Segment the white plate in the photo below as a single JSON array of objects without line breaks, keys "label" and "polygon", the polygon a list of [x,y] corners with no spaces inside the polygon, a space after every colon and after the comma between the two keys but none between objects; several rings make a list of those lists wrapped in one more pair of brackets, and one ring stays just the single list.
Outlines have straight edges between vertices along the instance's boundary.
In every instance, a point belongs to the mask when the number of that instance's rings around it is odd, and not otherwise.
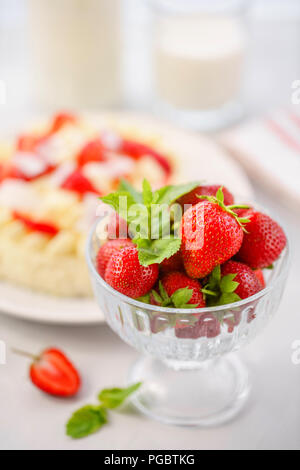
[{"label": "white plate", "polygon": [[[123,112],[119,113],[104,113],[97,116],[100,125],[113,126],[122,129],[130,127],[141,129],[142,135],[148,134],[158,136],[162,143],[179,158],[179,168],[180,180],[204,180],[210,183],[218,183],[226,185],[233,193],[242,196],[246,200],[253,197],[253,192],[247,177],[237,164],[216,144],[208,138],[177,129],[162,121],[143,115],[132,113]],[[100,323],[104,321],[104,316],[93,300],[70,298],[59,298],[43,295],[5,283],[0,283],[0,311],[9,315],[15,316],[30,320],[48,323],[75,324],[83,324]]]}]

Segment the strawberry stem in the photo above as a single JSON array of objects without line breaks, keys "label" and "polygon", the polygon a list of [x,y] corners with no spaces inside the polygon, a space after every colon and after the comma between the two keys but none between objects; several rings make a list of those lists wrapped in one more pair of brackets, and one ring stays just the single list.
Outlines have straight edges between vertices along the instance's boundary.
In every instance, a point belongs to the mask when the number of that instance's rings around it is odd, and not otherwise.
[{"label": "strawberry stem", "polygon": [[201,289],[202,293],[213,296],[217,296],[218,294],[215,292],[205,288],[203,288]]},{"label": "strawberry stem", "polygon": [[35,361],[38,361],[40,357],[31,353],[29,353],[25,351],[19,349],[13,348],[12,347],[12,352],[18,355],[29,358]]}]

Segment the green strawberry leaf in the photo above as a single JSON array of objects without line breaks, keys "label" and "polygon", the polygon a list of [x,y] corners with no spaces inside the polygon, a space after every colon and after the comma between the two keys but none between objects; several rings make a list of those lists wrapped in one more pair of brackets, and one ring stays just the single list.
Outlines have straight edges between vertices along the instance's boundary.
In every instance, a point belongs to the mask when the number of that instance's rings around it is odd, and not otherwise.
[{"label": "green strawberry leaf", "polygon": [[217,200],[222,204],[224,203],[224,198],[223,189],[221,186],[217,191],[216,196]]},{"label": "green strawberry leaf", "polygon": [[163,303],[163,300],[159,294],[154,290],[152,290],[152,294],[154,298],[154,299],[159,305]]},{"label": "green strawberry leaf", "polygon": [[163,204],[170,205],[176,201],[181,197],[186,194],[190,192],[194,189],[199,186],[199,182],[186,183],[188,184],[168,186],[161,188],[155,192],[154,197],[157,204]]},{"label": "green strawberry leaf", "polygon": [[172,294],[171,298],[172,302],[176,308],[197,308],[199,304],[190,304],[189,301],[191,300],[193,293],[193,289],[187,288],[180,288]]},{"label": "green strawberry leaf", "polygon": [[151,186],[148,180],[144,179],[143,184],[143,202],[146,206],[150,206],[153,200],[153,195],[152,191]]},{"label": "green strawberry leaf", "polygon": [[235,279],[236,275],[237,274],[229,274],[224,276],[223,276],[220,283],[220,289],[222,293],[232,293],[235,291],[239,284],[239,283],[232,280]]},{"label": "green strawberry leaf", "polygon": [[134,240],[138,248],[139,260],[142,266],[147,266],[158,263],[159,264],[165,259],[169,258],[173,255],[179,251],[181,244],[181,240],[171,236],[169,239],[159,239],[151,241],[142,239]]},{"label": "green strawberry leaf", "polygon": [[87,405],[76,411],[72,416],[68,422],[66,426],[66,434],[71,437],[75,439],[85,437],[97,431],[107,422],[106,411],[102,406],[97,406]]},{"label": "green strawberry leaf", "polygon": [[270,265],[265,269],[271,270],[274,269],[274,265],[272,264]]},{"label": "green strawberry leaf", "polygon": [[122,179],[119,186],[119,191],[124,192],[126,192],[130,194],[136,203],[142,203],[143,201],[142,194],[135,189],[129,182],[123,179]]},{"label": "green strawberry leaf", "polygon": [[164,301],[170,301],[170,299],[161,281],[159,281],[159,289],[161,297],[163,300]]},{"label": "green strawberry leaf", "polygon": [[142,384],[140,381],[126,388],[117,388],[105,389],[100,392],[98,396],[99,401],[101,402],[103,406],[109,409],[113,409],[118,407],[122,405],[128,397],[138,390]]},{"label": "green strawberry leaf", "polygon": [[140,297],[135,300],[148,304],[150,304],[150,294],[146,294],[146,295]]},{"label": "green strawberry leaf", "polygon": [[222,293],[218,302],[218,305],[224,305],[236,302],[241,300],[241,299],[237,294],[233,292],[234,293]]}]

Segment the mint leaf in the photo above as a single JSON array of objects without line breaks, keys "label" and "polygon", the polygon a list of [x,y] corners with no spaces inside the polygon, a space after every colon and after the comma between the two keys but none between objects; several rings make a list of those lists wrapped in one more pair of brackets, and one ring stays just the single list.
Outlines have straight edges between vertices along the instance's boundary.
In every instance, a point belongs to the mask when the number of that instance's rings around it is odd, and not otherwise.
[{"label": "mint leaf", "polygon": [[101,201],[110,206],[122,217],[128,222],[128,211],[136,202],[133,197],[129,192],[125,191],[117,191],[117,192],[109,194],[100,198]]},{"label": "mint leaf", "polygon": [[169,258],[173,255],[179,251],[181,244],[181,240],[172,237],[168,239],[158,239],[153,241],[149,241],[141,239],[134,241],[137,245],[139,254],[139,260],[142,266],[147,266],[158,263],[159,264],[165,259]]},{"label": "mint leaf", "polygon": [[142,195],[127,181],[122,179],[119,186],[119,191],[124,192],[124,191],[130,194],[136,203],[142,203],[143,201]]},{"label": "mint leaf", "polygon": [[170,205],[184,195],[190,192],[194,189],[199,186],[199,182],[193,182],[189,183],[180,185],[166,186],[156,191],[154,195],[157,204],[165,204]]},{"label": "mint leaf", "polygon": [[87,405],[80,409],[75,412],[72,416],[68,422],[66,426],[66,434],[71,437],[75,439],[81,438],[89,435],[99,430],[107,421],[106,414],[106,410],[100,406]]},{"label": "mint leaf", "polygon": [[116,388],[106,389],[102,390],[98,396],[99,401],[102,402],[102,405],[107,408],[112,409],[116,408],[123,404],[128,397],[139,389],[141,385],[141,381],[126,388]]},{"label": "mint leaf", "polygon": [[192,297],[193,293],[193,289],[185,288],[180,288],[172,294],[171,298],[176,308],[181,308],[181,306],[187,304],[190,300]]},{"label": "mint leaf", "polygon": [[143,184],[143,202],[146,206],[150,206],[153,200],[153,196],[151,186],[148,180],[144,179]]},{"label": "mint leaf", "polygon": [[231,293],[235,291],[239,284],[239,283],[232,280],[235,279],[236,275],[237,274],[229,274],[224,276],[223,276],[220,283],[220,288],[222,293]]}]

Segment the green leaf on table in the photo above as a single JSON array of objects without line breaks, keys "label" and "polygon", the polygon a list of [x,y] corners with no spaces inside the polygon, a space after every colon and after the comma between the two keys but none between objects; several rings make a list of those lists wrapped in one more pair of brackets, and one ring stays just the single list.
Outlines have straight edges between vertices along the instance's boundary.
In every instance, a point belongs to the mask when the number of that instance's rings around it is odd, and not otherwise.
[{"label": "green leaf on table", "polygon": [[102,406],[97,406],[87,405],[76,411],[72,416],[68,422],[66,426],[66,434],[71,437],[75,439],[85,437],[91,434],[96,432],[107,422],[106,411]]},{"label": "green leaf on table", "polygon": [[165,259],[169,258],[173,255],[179,251],[181,244],[181,239],[175,238],[171,236],[170,238],[166,239],[149,240],[139,239],[133,241],[137,244],[140,264],[144,266],[149,266],[149,265],[158,263],[159,264]]},{"label": "green leaf on table", "polygon": [[122,405],[128,397],[138,390],[142,384],[140,381],[126,388],[117,388],[105,389],[100,392],[98,396],[99,400],[105,408],[112,409],[116,408]]}]

